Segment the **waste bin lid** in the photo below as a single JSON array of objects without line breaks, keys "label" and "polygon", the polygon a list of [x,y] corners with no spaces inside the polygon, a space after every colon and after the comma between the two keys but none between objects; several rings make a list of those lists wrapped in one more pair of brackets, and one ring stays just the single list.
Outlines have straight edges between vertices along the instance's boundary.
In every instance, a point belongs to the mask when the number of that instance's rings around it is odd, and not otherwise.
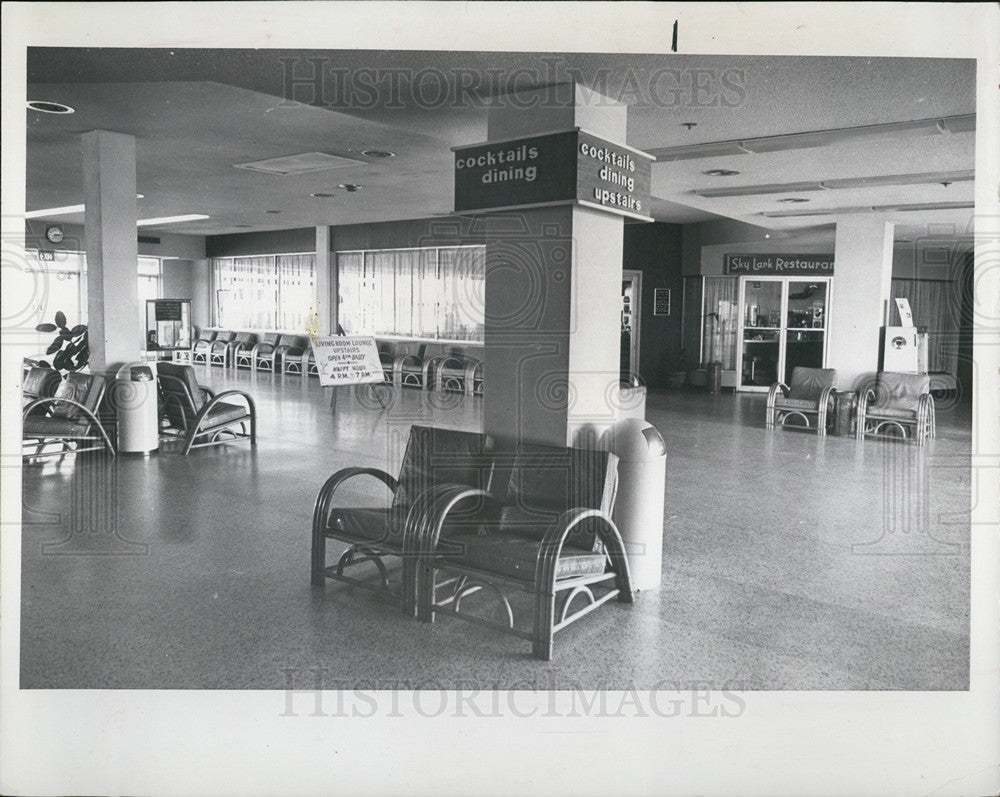
[{"label": "waste bin lid", "polygon": [[648,461],[664,456],[666,452],[664,440],[656,428],[644,420],[633,418],[620,420],[606,432],[604,438],[604,447],[624,461]]},{"label": "waste bin lid", "polygon": [[139,382],[153,381],[152,370],[147,366],[134,366],[130,368],[130,381]]}]

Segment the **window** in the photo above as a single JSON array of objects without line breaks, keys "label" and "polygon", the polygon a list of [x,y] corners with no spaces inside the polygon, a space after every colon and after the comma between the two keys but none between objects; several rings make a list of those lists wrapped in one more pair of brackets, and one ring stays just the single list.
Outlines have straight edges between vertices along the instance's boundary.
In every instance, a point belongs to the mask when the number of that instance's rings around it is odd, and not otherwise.
[{"label": "window", "polygon": [[236,329],[264,329],[303,332],[309,315],[316,308],[315,255],[311,253],[221,258],[213,261],[216,293],[215,321],[216,325]]},{"label": "window", "polygon": [[452,247],[341,252],[337,259],[339,278],[339,322],[348,334],[365,334],[422,338],[438,340],[483,341],[485,308],[484,277],[485,247],[481,246]]},{"label": "window", "polygon": [[138,297],[139,303],[138,310],[140,329],[140,339],[144,339],[146,328],[146,301],[150,299],[160,299],[161,259],[152,257],[138,257]]}]

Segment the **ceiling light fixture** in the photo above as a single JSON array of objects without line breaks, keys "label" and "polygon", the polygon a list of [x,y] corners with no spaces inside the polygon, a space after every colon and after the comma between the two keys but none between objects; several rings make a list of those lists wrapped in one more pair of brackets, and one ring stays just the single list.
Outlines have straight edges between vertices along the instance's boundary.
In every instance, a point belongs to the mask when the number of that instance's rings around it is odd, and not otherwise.
[{"label": "ceiling light fixture", "polygon": [[311,197],[318,198],[331,198],[335,196],[335,194],[322,192],[315,192],[310,194]]},{"label": "ceiling light fixture", "polygon": [[364,161],[318,152],[308,152],[299,154],[277,157],[258,161],[234,164],[235,168],[280,175],[292,175],[343,167],[365,165]]},{"label": "ceiling light fixture", "polygon": [[793,197],[783,198],[776,201],[782,203],[803,203],[811,201],[807,198]]},{"label": "ceiling light fixture", "polygon": [[738,175],[741,173],[737,170],[717,168],[702,172],[706,175],[716,177],[725,177]]},{"label": "ceiling light fixture", "polygon": [[281,210],[273,209],[270,210],[265,210],[266,215],[267,214],[281,214],[282,212]]},{"label": "ceiling light fixture", "polygon": [[26,106],[31,110],[44,113],[62,115],[75,113],[75,109],[65,104],[47,101],[27,101]]},{"label": "ceiling light fixture", "polygon": [[680,124],[683,126],[687,129],[690,130],[697,126],[697,122],[684,122]]},{"label": "ceiling light fixture", "polygon": [[161,217],[138,220],[136,226],[143,226],[158,225],[176,223],[201,220],[209,218],[209,216],[204,214],[184,214],[182,215]]},{"label": "ceiling light fixture", "polygon": [[357,192],[363,189],[363,186],[355,184],[340,184],[338,187],[343,189],[348,192],[351,193]]},{"label": "ceiling light fixture", "polygon": [[361,154],[366,157],[377,159],[381,159],[395,157],[395,153],[386,150],[370,149],[368,150],[364,150]]},{"label": "ceiling light fixture", "polygon": [[[52,216],[67,215],[77,213],[85,212],[85,204],[47,208],[26,212],[25,219],[42,218]],[[143,199],[145,195],[137,194],[136,199]]]}]

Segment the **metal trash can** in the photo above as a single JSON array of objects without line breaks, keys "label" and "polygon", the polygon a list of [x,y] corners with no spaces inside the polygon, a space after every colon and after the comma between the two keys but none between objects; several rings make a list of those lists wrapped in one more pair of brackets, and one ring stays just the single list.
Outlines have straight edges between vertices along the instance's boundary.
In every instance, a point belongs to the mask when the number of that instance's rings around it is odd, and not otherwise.
[{"label": "metal trash can", "polygon": [[837,391],[834,397],[834,415],[832,429],[833,434],[839,436],[851,436],[855,434],[856,412],[858,397],[856,392],[848,391],[843,392]]},{"label": "metal trash can", "polygon": [[158,395],[152,367],[148,365],[126,365],[118,371],[115,387],[115,401],[117,410],[118,442],[118,453],[146,454],[158,451],[159,427]]},{"label": "metal trash can", "polygon": [[623,539],[634,590],[646,590],[658,587],[661,582],[666,451],[662,436],[652,425],[642,420],[631,418],[621,420],[606,432],[602,441],[604,449],[618,456],[618,491],[612,517]]}]

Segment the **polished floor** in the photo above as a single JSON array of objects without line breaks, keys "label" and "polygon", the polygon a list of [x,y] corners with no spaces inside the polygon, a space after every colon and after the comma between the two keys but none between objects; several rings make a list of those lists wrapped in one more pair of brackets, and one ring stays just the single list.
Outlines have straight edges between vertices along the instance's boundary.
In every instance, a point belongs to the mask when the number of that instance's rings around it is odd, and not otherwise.
[{"label": "polished floor", "polygon": [[[552,662],[532,659],[529,643],[445,616],[429,626],[403,616],[393,604],[367,591],[332,582],[317,590],[309,584],[310,518],[315,495],[328,474],[347,465],[370,465],[396,472],[409,426],[415,422],[479,429],[483,399],[402,389],[383,409],[364,392],[340,395],[332,412],[327,391],[296,376],[233,374],[198,367],[204,385],[249,390],[257,400],[261,426],[256,450],[244,444],[197,450],[187,457],[167,448],[148,458],[85,459],[25,468],[21,598],[21,688],[182,689],[280,689],[293,686],[353,689],[435,688],[537,689],[964,690],[969,684],[970,524],[970,407],[940,405],[938,438],[922,449],[900,443],[763,430],[764,396],[651,391],[646,416],[662,432],[667,446],[662,587],[639,593],[633,606],[613,602],[556,635]],[[360,480],[348,497],[360,503],[378,498],[374,480]]]}]

